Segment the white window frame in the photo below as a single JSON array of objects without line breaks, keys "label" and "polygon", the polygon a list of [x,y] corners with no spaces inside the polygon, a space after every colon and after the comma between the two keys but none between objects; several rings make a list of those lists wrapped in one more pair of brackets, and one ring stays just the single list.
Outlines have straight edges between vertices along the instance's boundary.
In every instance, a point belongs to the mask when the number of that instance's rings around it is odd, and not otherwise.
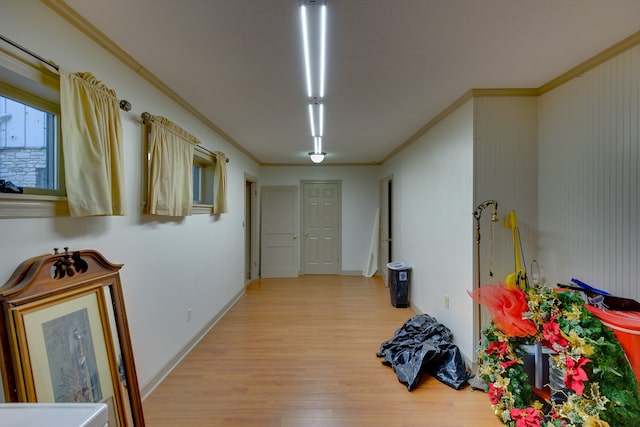
[{"label": "white window frame", "polygon": [[[0,48],[0,82],[4,94],[21,102],[43,109],[56,115],[58,122],[56,128],[58,133],[57,138],[60,145],[60,112],[59,89],[60,84],[59,75],[43,66],[41,62],[8,48]],[[65,216],[70,216],[64,186],[64,172],[61,154],[58,169],[59,190],[55,192],[42,191],[49,194],[28,194],[0,193],[0,219],[7,218],[39,218]]]},{"label": "white window frame", "polygon": [[192,207],[192,214],[211,214],[214,204],[214,179],[216,163],[215,157],[208,151],[196,145],[194,152],[193,165],[200,167],[200,181],[198,202],[194,201]]}]

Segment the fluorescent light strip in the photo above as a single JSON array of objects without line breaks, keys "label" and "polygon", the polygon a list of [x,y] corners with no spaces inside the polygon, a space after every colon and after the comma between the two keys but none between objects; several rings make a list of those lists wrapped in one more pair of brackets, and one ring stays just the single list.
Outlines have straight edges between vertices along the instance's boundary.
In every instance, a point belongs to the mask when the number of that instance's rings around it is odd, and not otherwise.
[{"label": "fluorescent light strip", "polygon": [[[318,154],[322,154],[322,141],[324,125],[324,108],[323,99],[325,95],[326,43],[327,33],[327,15],[326,4],[321,6],[319,18],[320,29],[319,34],[320,38],[319,42],[318,63],[314,69],[317,69],[317,88],[318,92],[314,96],[311,67],[311,51],[310,47],[308,14],[306,6],[301,3],[301,18],[303,38],[306,83],[307,87],[307,95],[310,101],[314,98],[317,102],[310,102],[308,106],[308,111],[310,124],[311,134],[314,140],[314,153]],[[317,41],[314,46],[318,46]]]},{"label": "fluorescent light strip", "polygon": [[303,36],[304,54],[306,76],[307,90],[307,96],[310,97],[312,96],[311,69],[310,62],[309,46],[309,42],[307,24],[307,18],[306,7],[303,5],[301,5],[301,16]]},{"label": "fluorescent light strip", "polygon": [[310,126],[312,137],[323,137],[324,117],[324,105],[316,103],[310,103],[308,106],[308,112],[309,116]]},{"label": "fluorescent light strip", "polygon": [[312,137],[316,137],[317,136],[315,126],[314,113],[313,108],[313,104],[309,104],[308,108],[311,132]]},{"label": "fluorescent light strip", "polygon": [[320,78],[319,87],[319,94],[320,98],[324,98],[325,74],[325,69],[326,47],[326,4],[321,7],[321,22],[320,61],[320,67],[319,74]]}]

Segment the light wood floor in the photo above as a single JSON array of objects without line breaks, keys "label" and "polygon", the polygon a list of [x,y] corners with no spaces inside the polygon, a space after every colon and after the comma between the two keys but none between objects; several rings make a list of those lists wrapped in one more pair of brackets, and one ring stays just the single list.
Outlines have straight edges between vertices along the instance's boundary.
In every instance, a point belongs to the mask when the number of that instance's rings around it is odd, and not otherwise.
[{"label": "light wood floor", "polygon": [[433,426],[502,426],[494,415],[486,393],[469,389],[455,390],[426,375],[416,389],[410,393],[397,379],[392,369],[382,364],[376,354],[382,342],[392,337],[395,330],[415,314],[410,308],[402,309],[391,307],[388,290],[379,279],[354,276],[302,276],[296,279],[264,279],[249,283],[245,296],[230,310],[199,344],[143,403],[147,426],[296,426],[350,427]]}]

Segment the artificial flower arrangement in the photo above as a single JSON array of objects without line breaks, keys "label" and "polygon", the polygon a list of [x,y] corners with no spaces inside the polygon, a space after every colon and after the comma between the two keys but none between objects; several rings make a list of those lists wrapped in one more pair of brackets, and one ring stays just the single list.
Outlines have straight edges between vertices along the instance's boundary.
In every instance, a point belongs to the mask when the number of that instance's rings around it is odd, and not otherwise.
[{"label": "artificial flower arrangement", "polygon": [[[611,426],[640,426],[640,399],[638,393],[638,382],[614,333],[588,310],[580,294],[568,291],[559,291],[547,286],[523,289],[499,283],[483,286],[472,294],[472,298],[489,309],[493,320],[483,332],[484,337],[478,353],[479,375],[488,385],[488,395],[496,415],[505,425],[518,427],[539,426],[543,427],[560,426],[604,427]],[[549,348],[556,354],[550,354],[549,363],[564,372],[564,385],[559,399],[539,399],[533,390],[524,367],[522,346],[538,343]]]}]

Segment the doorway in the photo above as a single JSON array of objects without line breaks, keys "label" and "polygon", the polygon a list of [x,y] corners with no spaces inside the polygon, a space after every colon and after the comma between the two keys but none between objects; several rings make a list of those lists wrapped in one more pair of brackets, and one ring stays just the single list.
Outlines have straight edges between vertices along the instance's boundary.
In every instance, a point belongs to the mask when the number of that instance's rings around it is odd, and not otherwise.
[{"label": "doorway", "polygon": [[385,285],[389,287],[388,278],[388,271],[387,264],[393,261],[393,226],[393,177],[387,177],[382,180],[380,184],[380,224],[379,263],[378,272],[382,275]]},{"label": "doorway", "polygon": [[245,176],[245,217],[243,222],[245,234],[245,283],[258,278],[258,257],[257,232],[258,228],[256,223],[257,219],[255,210],[257,195],[257,183],[255,179]]}]

